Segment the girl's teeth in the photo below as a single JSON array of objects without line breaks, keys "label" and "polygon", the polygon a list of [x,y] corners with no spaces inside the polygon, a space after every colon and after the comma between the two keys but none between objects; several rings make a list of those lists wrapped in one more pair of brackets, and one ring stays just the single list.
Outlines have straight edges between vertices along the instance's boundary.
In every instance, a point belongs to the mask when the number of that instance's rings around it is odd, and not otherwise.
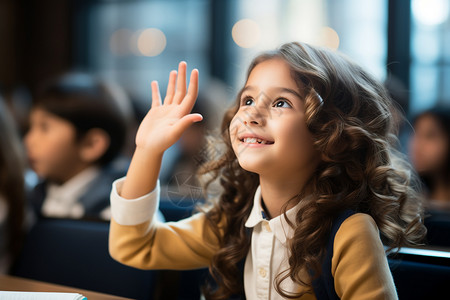
[{"label": "girl's teeth", "polygon": [[265,144],[267,143],[263,140],[255,138],[245,138],[244,141],[246,143],[252,143]]}]

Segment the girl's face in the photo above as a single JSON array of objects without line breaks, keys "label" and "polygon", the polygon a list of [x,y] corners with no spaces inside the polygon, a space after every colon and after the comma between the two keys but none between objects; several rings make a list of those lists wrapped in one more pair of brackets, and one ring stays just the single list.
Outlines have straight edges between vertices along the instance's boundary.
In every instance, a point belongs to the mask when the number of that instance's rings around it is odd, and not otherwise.
[{"label": "girl's face", "polygon": [[30,117],[30,128],[25,137],[25,144],[29,160],[31,167],[40,177],[61,183],[65,182],[79,172],[82,164],[79,154],[79,146],[76,141],[76,129],[71,123],[38,107],[32,110]]},{"label": "girl's face", "polygon": [[449,141],[447,136],[433,116],[429,115],[424,115],[417,120],[414,127],[415,133],[410,144],[410,152],[413,165],[419,173],[430,174],[437,173],[444,168],[445,168],[447,163],[449,150]]},{"label": "girl's face", "polygon": [[270,59],[260,63],[252,70],[242,93],[239,109],[230,124],[230,136],[233,149],[242,168],[260,175],[275,176],[279,178],[295,176],[305,177],[311,175],[319,160],[319,156],[313,145],[312,137],[306,126],[302,93],[291,76],[289,65],[283,59]]}]

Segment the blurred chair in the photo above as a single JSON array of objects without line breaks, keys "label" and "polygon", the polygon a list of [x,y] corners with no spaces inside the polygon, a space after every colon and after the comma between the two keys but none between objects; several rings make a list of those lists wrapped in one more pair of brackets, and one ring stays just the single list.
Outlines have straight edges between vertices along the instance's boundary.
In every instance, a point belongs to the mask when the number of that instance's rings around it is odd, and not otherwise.
[{"label": "blurred chair", "polygon": [[448,299],[448,287],[450,283],[450,252],[427,249],[402,248],[398,254],[389,257],[388,261],[398,293],[399,299],[417,300],[428,299]]},{"label": "blurred chair", "polygon": [[108,250],[108,241],[109,223],[80,220],[58,219],[43,219],[38,221],[28,234],[24,247],[12,272],[13,275],[69,286],[137,299],[153,299],[153,295],[157,278],[158,271],[148,271],[140,270],[123,265],[113,260],[110,256]]},{"label": "blurred chair", "polygon": [[426,217],[424,223],[427,228],[427,241],[428,245],[433,246],[450,247],[450,212],[434,211],[430,212],[430,216]]},{"label": "blurred chair", "polygon": [[[181,271],[169,270],[140,270],[120,264],[110,257],[108,250],[109,223],[99,221],[43,218],[39,220],[33,227],[27,236],[24,247],[12,271],[12,275],[100,292],[136,299],[193,300],[199,300],[201,296],[200,288],[204,283],[208,273],[207,269]],[[172,218],[181,217],[181,210]]]}]

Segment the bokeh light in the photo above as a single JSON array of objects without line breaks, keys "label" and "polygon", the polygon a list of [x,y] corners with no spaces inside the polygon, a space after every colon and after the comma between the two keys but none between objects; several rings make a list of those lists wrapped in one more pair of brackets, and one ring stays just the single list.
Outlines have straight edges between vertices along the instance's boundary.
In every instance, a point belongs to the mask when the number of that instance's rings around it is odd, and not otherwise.
[{"label": "bokeh light", "polygon": [[165,48],[167,43],[165,34],[160,30],[156,28],[148,28],[139,33],[137,40],[137,49],[141,55],[146,56],[156,56],[163,52]]},{"label": "bokeh light", "polygon": [[242,19],[234,24],[232,31],[232,37],[235,43],[239,46],[243,48],[251,48],[257,45],[260,40],[261,36],[261,30],[258,24],[254,21],[250,19]]},{"label": "bokeh light", "polygon": [[432,26],[438,25],[443,23],[447,20],[449,13],[449,0],[412,0],[412,8],[413,16],[421,23],[425,25]]},{"label": "bokeh light", "polygon": [[321,31],[320,38],[321,36],[321,41],[320,43],[321,45],[334,50],[337,50],[339,46],[339,42],[340,42],[338,33],[332,28],[328,27],[323,27]]}]

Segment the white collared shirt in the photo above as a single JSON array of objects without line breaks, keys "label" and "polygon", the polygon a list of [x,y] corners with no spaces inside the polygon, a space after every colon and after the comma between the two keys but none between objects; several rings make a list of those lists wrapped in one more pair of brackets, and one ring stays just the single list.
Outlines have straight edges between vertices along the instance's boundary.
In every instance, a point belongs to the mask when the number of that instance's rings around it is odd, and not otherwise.
[{"label": "white collared shirt", "polygon": [[[288,249],[286,246],[286,240],[291,237],[294,231],[288,224],[283,214],[270,220],[265,219],[264,211],[261,204],[261,189],[259,186],[254,196],[254,200],[253,207],[245,226],[249,228],[253,228],[251,240],[251,248],[246,258],[244,276],[244,281],[245,293],[248,299],[284,299],[275,290],[277,275],[289,269],[288,258]],[[281,282],[281,288],[286,291],[293,293],[298,289],[291,279],[288,278]],[[297,212],[298,208],[294,207],[286,212],[287,218],[293,221]]]},{"label": "white collared shirt", "polygon": [[87,191],[89,184],[100,174],[100,169],[96,167],[89,167],[78,174],[60,186],[51,182],[47,187],[46,197],[43,204],[41,212],[44,216],[51,217],[57,217],[62,218],[66,217],[75,218],[81,218],[84,214],[84,207],[77,200]]}]

